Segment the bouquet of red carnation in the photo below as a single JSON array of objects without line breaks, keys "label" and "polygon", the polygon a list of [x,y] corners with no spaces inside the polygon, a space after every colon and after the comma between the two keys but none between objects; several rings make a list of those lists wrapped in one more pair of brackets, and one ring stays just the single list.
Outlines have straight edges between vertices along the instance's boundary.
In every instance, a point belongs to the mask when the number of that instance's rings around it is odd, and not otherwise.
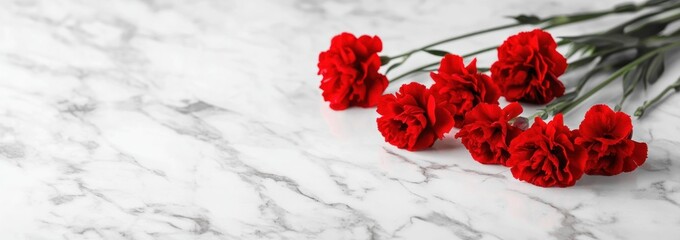
[{"label": "bouquet of red carnation", "polygon": [[[514,23],[452,37],[394,56],[379,56],[383,42],[376,36],[355,36],[349,33],[342,33],[332,39],[330,48],[319,55],[319,74],[323,76],[320,86],[324,100],[330,102],[331,109],[340,110],[355,106],[367,108],[377,106],[377,127],[387,143],[411,151],[427,149],[453,129],[459,129],[455,135],[470,153],[473,159],[483,164],[498,164],[508,167],[515,178],[542,187],[571,187],[584,175],[613,175],[633,171],[647,160],[647,143],[632,141],[633,127],[630,115],[620,111],[626,99],[641,85],[654,84],[663,73],[665,56],[673,49],[680,48],[680,30],[664,31],[671,24],[680,20],[680,14],[667,15],[680,8],[680,1],[668,0],[650,0],[640,4],[624,4],[605,11],[545,17],[522,15],[514,17]],[[538,28],[510,36],[498,45],[484,48],[469,54],[459,55],[432,48],[438,45],[485,33],[523,25],[533,25]],[[635,16],[607,31],[563,38],[557,42],[547,29],[615,14],[635,13],[645,8],[649,13]],[[623,82],[623,93],[613,109],[605,104],[591,105],[577,129],[571,129],[563,123],[564,115],[619,78]],[[392,70],[399,67],[413,55],[421,52],[431,54],[441,59],[390,78],[386,76]],[[434,83],[428,87],[416,82],[403,84],[396,93],[383,95],[388,84],[421,72],[429,72]],[[654,98],[647,101],[633,113],[639,118],[673,90],[680,91],[680,79]],[[474,56],[492,50],[497,50],[497,60],[488,68],[478,68]],[[567,89],[560,78],[565,72],[580,68],[586,69],[573,88]],[[598,73],[609,73],[608,77],[586,92],[581,92],[586,84]],[[544,105],[542,109],[528,117],[521,117],[523,110],[521,103]],[[563,54],[556,49],[561,45],[571,46],[570,52]],[[501,96],[510,103],[506,106],[500,106],[498,101]],[[578,59],[567,62],[571,57],[579,55]],[[552,115],[552,120],[545,122]]]}]

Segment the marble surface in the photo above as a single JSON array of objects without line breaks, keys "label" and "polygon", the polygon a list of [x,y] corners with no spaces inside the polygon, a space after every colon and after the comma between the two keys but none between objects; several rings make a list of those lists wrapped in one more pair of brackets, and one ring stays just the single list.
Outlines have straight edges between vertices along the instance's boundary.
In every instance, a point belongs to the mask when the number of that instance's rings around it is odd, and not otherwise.
[{"label": "marble surface", "polygon": [[[649,143],[649,161],[635,172],[612,177],[586,176],[572,188],[541,188],[515,180],[505,167],[481,165],[471,159],[459,141],[449,136],[429,150],[412,153],[385,144],[375,126],[375,109],[330,110],[321,97],[316,66],[317,54],[328,47],[331,36],[342,31],[382,36],[386,54],[395,54],[453,34],[509,22],[503,16],[530,13],[542,15],[604,9],[618,1],[519,1],[466,0],[462,1],[335,1],[291,0],[207,1],[1,0],[0,5],[0,239],[586,239],[676,239],[680,234],[680,96],[672,96],[642,120],[636,120],[634,139]],[[624,108],[629,113],[680,75],[678,54],[668,57],[667,74],[646,93],[635,94]],[[441,48],[460,54],[499,43],[508,35],[526,28],[518,28],[447,45]],[[625,16],[620,16],[553,30],[557,37],[604,29]],[[616,86],[585,104],[617,102],[620,86]],[[566,117],[569,125],[576,128],[585,110],[585,106]],[[401,70],[437,59],[418,55]],[[489,66],[494,53],[479,56],[479,66]],[[424,75],[410,78],[427,84],[432,82]]]}]

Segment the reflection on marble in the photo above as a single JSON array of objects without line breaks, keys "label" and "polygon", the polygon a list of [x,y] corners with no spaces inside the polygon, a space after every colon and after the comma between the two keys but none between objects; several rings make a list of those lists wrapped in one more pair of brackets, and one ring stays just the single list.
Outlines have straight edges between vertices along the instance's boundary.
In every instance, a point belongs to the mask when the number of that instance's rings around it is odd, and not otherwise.
[{"label": "reflection on marble", "polygon": [[[488,0],[440,1],[316,1],[312,0],[252,1],[168,1],[0,0],[0,239],[673,239],[680,235],[680,104],[676,95],[643,119],[635,122],[635,139],[649,142],[650,154],[647,163],[636,172],[612,177],[584,177],[574,188],[544,189],[514,180],[506,168],[474,163],[458,141],[449,136],[429,150],[414,153],[396,149],[383,142],[375,127],[375,109],[330,110],[321,98],[315,66],[318,52],[328,47],[330,37],[342,31],[381,35],[387,54],[394,54],[446,36],[508,21],[503,16],[525,13],[544,15],[606,8],[618,1],[496,1]],[[497,44],[514,29],[445,46],[458,54]],[[680,68],[667,67],[667,75],[646,94],[636,94],[624,109],[629,112],[680,74]],[[555,29],[556,36],[601,30],[622,18],[613,16],[594,23]],[[616,102],[618,87],[613,91],[593,99],[587,104]],[[567,116],[567,124],[576,128],[585,108]],[[419,54],[403,69],[429,62],[434,58]],[[491,63],[494,54],[480,56],[480,67]],[[678,56],[670,56],[668,66],[678,66]],[[425,75],[411,78],[429,84]]]}]

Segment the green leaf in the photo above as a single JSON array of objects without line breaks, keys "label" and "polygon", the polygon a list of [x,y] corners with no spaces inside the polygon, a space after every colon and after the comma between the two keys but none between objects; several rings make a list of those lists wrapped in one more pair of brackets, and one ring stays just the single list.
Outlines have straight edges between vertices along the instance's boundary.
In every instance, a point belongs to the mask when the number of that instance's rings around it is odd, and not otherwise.
[{"label": "green leaf", "polygon": [[431,72],[436,71],[439,69],[437,68],[427,68],[425,69],[419,70],[419,72],[424,72],[428,73]]},{"label": "green leaf", "polygon": [[660,33],[666,28],[669,23],[670,22],[658,22],[654,21],[656,22],[650,22],[643,25],[637,28],[626,33],[626,35],[634,37],[640,39],[645,39],[649,37],[654,36]]},{"label": "green leaf", "polygon": [[600,60],[601,65],[609,67],[615,70],[626,65],[627,64],[633,61],[638,57],[644,54],[644,49],[627,49],[629,50],[620,51],[609,54],[604,54]]},{"label": "green leaf", "polygon": [[626,3],[619,5],[615,6],[614,11],[618,13],[629,12],[633,12],[637,10],[637,6],[635,4],[631,3]]},{"label": "green leaf", "polygon": [[525,15],[524,14],[516,16],[512,17],[513,16],[509,17],[515,19],[518,23],[525,24],[537,24],[541,22],[541,19],[538,17],[534,15]]},{"label": "green leaf", "polygon": [[623,77],[622,86],[623,84],[623,94],[620,101],[616,106],[615,111],[619,111],[627,98],[634,90],[635,88],[642,79],[649,65],[648,64],[649,61],[646,61],[625,73]]},{"label": "green leaf", "polygon": [[591,55],[575,61],[569,63],[568,68],[571,70],[576,69],[580,67],[584,66],[590,63],[598,57],[598,55]]},{"label": "green leaf", "polygon": [[643,63],[631,70],[624,74],[622,83],[623,89],[624,94],[622,95],[625,97],[631,93],[635,87],[642,77],[644,72],[646,71],[646,64]]},{"label": "green leaf", "polygon": [[583,21],[599,17],[604,15],[602,13],[594,12],[593,13],[589,13],[575,14],[567,16],[558,16],[551,19],[550,20],[550,24],[554,26],[557,26],[569,23],[571,23]]},{"label": "green leaf", "polygon": [[575,44],[570,44],[572,45],[564,56],[567,59],[571,57],[577,53],[581,51],[586,51],[588,47],[587,45],[579,44],[573,43]]},{"label": "green leaf", "polygon": [[602,62],[611,56],[617,54],[624,53],[627,49],[626,47],[604,48],[600,48],[590,47],[590,53],[585,55],[585,57],[569,63],[569,71],[580,67],[585,66],[591,63],[596,59],[600,58],[600,62]]},{"label": "green leaf", "polygon": [[425,49],[426,50],[422,50],[430,54],[441,57],[446,56],[444,55],[449,54],[449,52],[441,50]]},{"label": "green leaf", "polygon": [[645,83],[653,84],[658,80],[665,70],[664,62],[665,58],[663,53],[660,53],[655,57],[650,60],[649,63],[646,73],[644,77],[645,81]]},{"label": "green leaf", "polygon": [[637,38],[620,34],[593,34],[595,35],[572,36],[560,37],[570,41],[576,43],[591,45],[595,47],[601,47],[624,46],[632,46],[637,44],[639,40]]},{"label": "green leaf", "polygon": [[645,5],[656,5],[664,3],[670,1],[668,0],[650,0],[646,2]]}]

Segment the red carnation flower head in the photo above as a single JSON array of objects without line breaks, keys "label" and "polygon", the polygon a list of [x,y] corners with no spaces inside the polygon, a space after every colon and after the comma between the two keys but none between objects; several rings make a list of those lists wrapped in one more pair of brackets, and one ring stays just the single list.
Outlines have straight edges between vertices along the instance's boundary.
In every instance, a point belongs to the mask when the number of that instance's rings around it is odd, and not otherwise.
[{"label": "red carnation flower head", "polygon": [[446,102],[435,97],[424,85],[413,82],[413,83],[402,85],[397,93],[393,94],[384,95],[378,105],[377,112],[381,115],[377,120],[378,129],[384,137],[385,141],[399,148],[406,149],[412,151],[420,150],[431,147],[437,138],[441,138],[453,128],[453,119]]},{"label": "red carnation flower head", "polygon": [[566,59],[556,50],[557,44],[549,33],[539,29],[528,32],[521,32],[508,38],[498,49],[498,60],[492,65],[490,70],[493,80],[497,83],[501,90],[504,97],[509,101],[521,101],[540,104],[546,104],[555,98],[563,95],[565,90],[564,84],[557,78],[564,73],[567,67]]},{"label": "red carnation flower head", "polygon": [[502,109],[496,104],[480,103],[471,110],[466,113],[463,128],[454,136],[461,139],[462,143],[468,150],[473,158],[477,161],[484,164],[501,164],[505,165],[510,155],[508,148],[510,141],[522,133],[522,129],[511,125],[510,121],[514,119],[522,113],[522,108],[520,104],[514,102]]},{"label": "red carnation flower head", "polygon": [[318,74],[323,76],[320,87],[323,91],[322,95],[325,101],[330,102],[330,107],[335,110],[340,110],[345,109],[351,106],[370,107],[375,106],[388,84],[387,78],[378,72],[381,65],[380,57],[376,54],[382,50],[382,43],[380,38],[376,36],[371,37],[366,35],[361,36],[357,39],[353,34],[347,33],[343,33],[332,38],[330,47],[327,51],[319,53]]},{"label": "red carnation flower head", "polygon": [[500,96],[500,91],[490,77],[477,71],[476,62],[474,58],[466,67],[463,62],[463,58],[457,55],[447,54],[441,61],[438,72],[432,72],[431,77],[435,82],[432,87],[432,91],[436,94],[444,98],[450,103],[453,108],[451,109],[455,122],[455,127],[459,128],[464,125],[464,115],[479,103],[485,103],[498,104],[498,100]]},{"label": "red carnation flower head", "polygon": [[588,151],[589,157],[586,167],[586,174],[597,175],[614,175],[624,172],[631,172],[646,161],[648,148],[646,143],[642,143],[631,140],[633,127],[630,116],[622,112],[615,112],[606,105],[595,105],[588,110],[583,121],[581,122],[576,143],[582,146]]},{"label": "red carnation flower head", "polygon": [[563,118],[562,114],[557,114],[552,121],[546,124],[543,120],[537,117],[533,125],[514,139],[510,145],[510,157],[506,165],[511,166],[511,171],[514,177],[520,180],[526,181],[535,185],[545,187],[566,187],[574,185],[577,180],[582,176],[588,156],[584,148],[574,143],[576,134],[563,124]]}]

